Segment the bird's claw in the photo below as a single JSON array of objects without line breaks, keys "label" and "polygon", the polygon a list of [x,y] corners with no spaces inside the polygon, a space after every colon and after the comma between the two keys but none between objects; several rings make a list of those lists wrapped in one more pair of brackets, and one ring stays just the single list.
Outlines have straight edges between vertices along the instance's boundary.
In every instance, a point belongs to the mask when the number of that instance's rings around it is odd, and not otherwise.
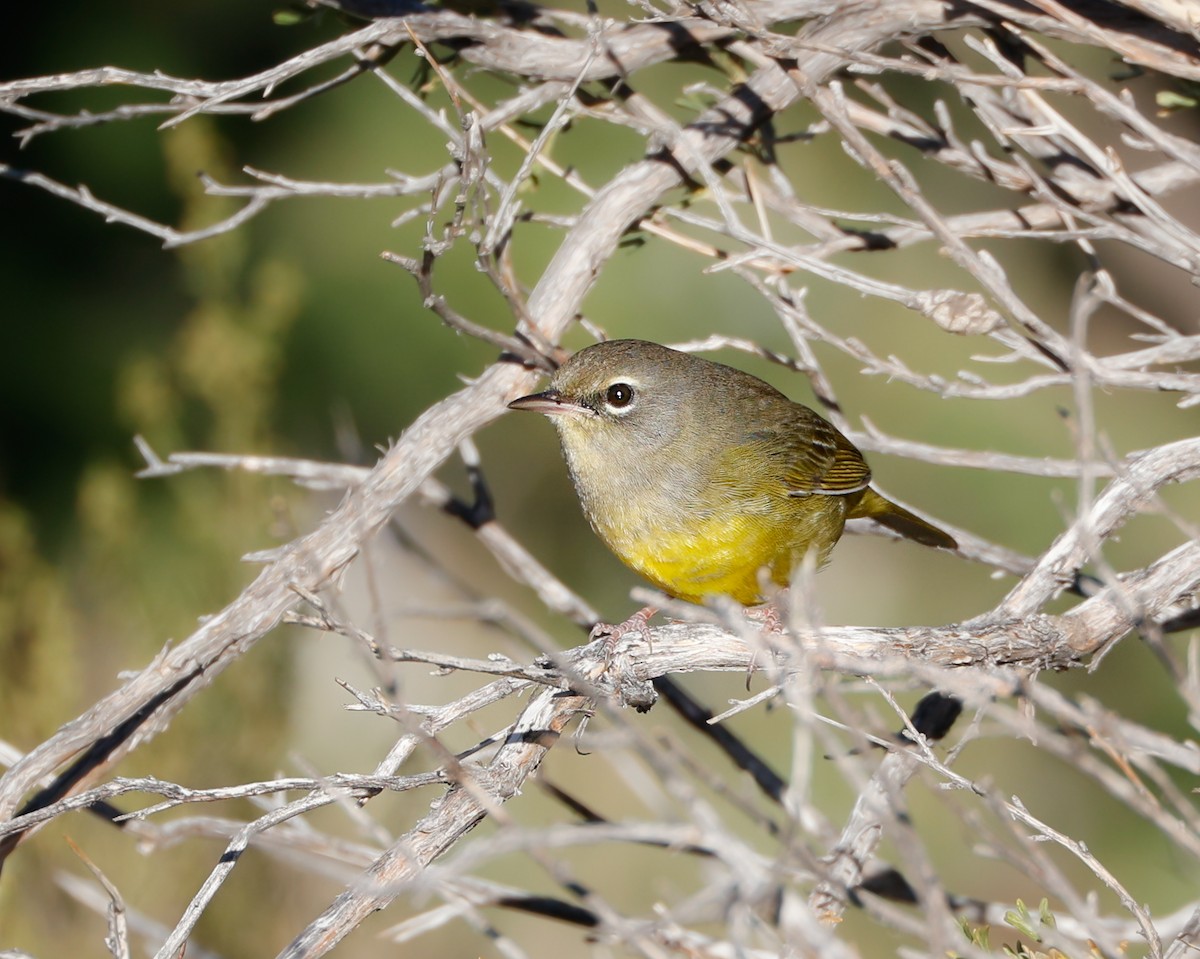
[{"label": "bird's claw", "polygon": [[622,623],[615,625],[611,624],[599,623],[593,626],[589,634],[589,641],[604,640],[609,655],[620,640],[626,635],[632,633],[647,633],[649,622],[657,611],[656,607],[647,606],[639,610]]}]

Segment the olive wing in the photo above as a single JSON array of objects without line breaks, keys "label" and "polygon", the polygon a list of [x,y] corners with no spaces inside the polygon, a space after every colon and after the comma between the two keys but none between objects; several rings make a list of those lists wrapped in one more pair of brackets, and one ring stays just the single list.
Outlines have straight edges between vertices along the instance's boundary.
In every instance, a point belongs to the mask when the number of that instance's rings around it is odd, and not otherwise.
[{"label": "olive wing", "polygon": [[803,405],[787,400],[787,407],[762,411],[768,415],[757,417],[758,423],[747,423],[747,441],[767,455],[773,481],[782,483],[789,496],[826,495],[847,495],[867,488],[871,478],[870,470],[857,448],[828,421]]}]

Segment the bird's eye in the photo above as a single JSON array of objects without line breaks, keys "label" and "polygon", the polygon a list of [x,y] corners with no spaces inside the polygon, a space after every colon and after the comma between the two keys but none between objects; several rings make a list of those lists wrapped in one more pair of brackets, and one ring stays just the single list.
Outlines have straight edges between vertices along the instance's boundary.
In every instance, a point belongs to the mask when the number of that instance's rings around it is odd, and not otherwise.
[{"label": "bird's eye", "polygon": [[622,408],[627,406],[632,402],[634,395],[634,390],[629,384],[623,383],[614,383],[608,389],[606,395],[606,401],[609,406],[613,408]]}]

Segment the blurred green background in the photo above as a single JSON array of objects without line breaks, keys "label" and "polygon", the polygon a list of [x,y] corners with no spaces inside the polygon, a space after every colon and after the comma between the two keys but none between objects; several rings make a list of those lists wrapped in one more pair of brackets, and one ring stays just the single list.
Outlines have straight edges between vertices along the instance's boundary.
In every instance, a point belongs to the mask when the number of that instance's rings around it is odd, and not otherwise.
[{"label": "blurred green background", "polygon": [[[495,350],[447,331],[422,306],[413,281],[378,253],[418,254],[424,219],[391,226],[411,201],[300,199],[280,203],[236,233],[177,250],[22,184],[0,180],[5,359],[0,385],[0,739],[28,750],[148,661],[161,646],[228,602],[256,571],[238,558],[307,532],[337,500],[264,478],[200,473],[142,483],[131,437],[140,432],[161,455],[184,449],[281,454],[367,463],[422,410],[488,365]],[[258,125],[240,117],[203,118],[161,134],[148,119],[40,136],[23,149],[5,136],[1,161],[46,174],[157,221],[192,227],[228,214],[238,202],[202,196],[196,172],[243,183],[242,165],[314,181],[381,182],[387,169],[424,173],[446,162],[445,139],[368,76]],[[284,628],[219,678],[169,729],[116,770],[203,786],[266,778],[275,770],[370,770],[397,733],[386,721],[341,710],[348,698],[333,678],[369,685],[399,678],[405,699],[437,703],[471,687],[470,677],[431,680],[424,670],[384,672],[346,642]],[[109,65],[211,79],[245,76],[337,34],[342,25],[328,16],[283,29],[270,21],[277,2],[125,3],[22,8],[3,42],[3,80]],[[473,595],[502,597],[570,646],[582,637],[508,580],[459,523],[411,504],[400,512],[405,538],[381,537],[349,578],[343,611],[396,645],[528,658],[529,650],[505,633],[443,615]],[[62,840],[64,828],[119,885],[132,905],[171,925],[222,848],[209,839],[143,859],[129,857],[129,839],[79,813],[41,833],[12,859],[0,884],[0,944],[46,956],[99,954],[104,921],[57,890],[55,871],[84,872]],[[646,236],[612,258],[584,307],[609,334],[674,342],[726,332],[790,353],[788,339],[767,304],[731,272],[705,273],[706,260]],[[594,539],[579,514],[549,426],[531,417],[507,417],[478,438],[501,520],[549,567],[614,621],[627,616],[634,579]],[[1192,863],[1077,773],[1025,744],[998,737],[968,748],[956,768],[1023,797],[1035,813],[1087,843],[1157,914],[1178,906],[1199,878]],[[946,400],[860,373],[856,362],[818,345],[845,411],[903,439],[1036,456],[1073,456],[1074,404],[1068,389],[1003,403]],[[872,538],[848,537],[818,584],[827,621],[878,624],[955,621],[987,610],[1012,584],[955,558]],[[1036,555],[1065,527],[1078,496],[1073,482],[950,469],[875,454],[875,478],[892,495],[1007,546]],[[289,867],[248,855],[200,928],[199,942],[232,959],[276,950],[341,888],[337,876],[297,886]],[[805,301],[817,320],[923,372],[951,376],[964,367],[998,380],[1030,374],[973,360],[993,346],[944,334],[917,315],[814,278]],[[1178,737],[1188,734],[1184,710],[1149,651],[1128,640],[1096,672],[1046,678]],[[850,163],[832,136],[783,147],[780,158],[802,201],[849,211],[903,211],[885,188]],[[1170,394],[1096,395],[1099,429],[1117,455],[1194,432],[1196,413],[1176,410]],[[1067,247],[991,244],[1026,300],[1059,329],[1082,258]],[[586,119],[555,140],[554,156],[596,186],[643,150],[635,135]],[[1183,279],[1117,250],[1104,251],[1131,298],[1191,332],[1197,297]],[[439,264],[435,281],[460,313],[505,332],[514,320],[462,246]],[[930,246],[844,260],[850,267],[912,288],[971,287],[949,261]],[[639,852],[639,868],[613,873],[605,893],[627,908],[700,881],[695,863],[659,852]],[[947,832],[939,864],[955,892],[1003,900],[1039,898],[1018,871],[999,864],[986,876],[960,851],[968,837]],[[546,775],[614,817],[631,809],[605,760],[556,749]],[[951,212],[1012,205],[1002,192],[917,164],[916,171],[939,208]],[[1148,563],[1181,537],[1164,516],[1133,521],[1106,557],[1120,569]],[[788,711],[755,711],[732,724],[785,773],[791,757]],[[721,78],[696,66],[663,65],[638,75],[637,86],[684,121],[683,84]],[[519,226],[513,252],[520,279],[531,288],[562,236],[556,229]],[[579,931],[497,913],[495,922],[517,939],[536,929],[548,953],[582,949]],[[570,216],[582,200],[547,175],[522,196],[527,208]],[[33,107],[100,110],[132,98],[127,88],[45,97]],[[842,821],[852,798],[836,772],[818,766],[815,793],[834,824]],[[718,357],[766,377],[797,398],[812,400],[803,378],[738,353]],[[431,797],[423,794],[370,807],[396,834],[405,830]],[[744,693],[744,677],[695,677],[687,683],[716,707]],[[937,832],[945,800],[935,789],[913,789],[914,821]],[[512,807],[518,821],[534,824],[563,813],[533,789]],[[1105,314],[1095,324],[1097,352],[1128,348],[1125,321]],[[494,956],[483,940],[442,933],[423,947]],[[908,80],[890,87],[907,105],[927,113],[937,91]],[[547,884],[515,856],[490,871],[505,881]],[[498,136],[491,139],[497,172],[511,176],[521,156]],[[468,82],[485,101],[506,95],[504,82],[478,74]],[[404,83],[419,77],[416,59],[403,52],[387,68]],[[391,955],[394,949],[360,934],[346,955]],[[1195,517],[1195,490],[1168,490],[1169,505]],[[780,120],[784,132],[804,129],[815,117],[800,106]],[[333,811],[316,819],[333,832],[363,838]],[[865,692],[860,704],[895,728],[879,699]],[[604,850],[570,854],[578,870],[591,869]],[[461,466],[447,463],[441,478],[464,490]],[[467,747],[479,730],[453,730],[451,746]],[[796,228],[777,223],[777,238],[804,242]],[[643,721],[673,727],[664,707]],[[377,922],[379,929],[405,914],[397,907]],[[5,116],[6,134],[29,122]],[[512,705],[488,715],[501,726]]]}]

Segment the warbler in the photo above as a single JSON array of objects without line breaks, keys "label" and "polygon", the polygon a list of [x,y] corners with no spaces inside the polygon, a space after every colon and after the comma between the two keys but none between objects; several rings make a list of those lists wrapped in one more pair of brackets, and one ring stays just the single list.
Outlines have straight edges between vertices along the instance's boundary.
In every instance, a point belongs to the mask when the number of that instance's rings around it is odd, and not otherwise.
[{"label": "warbler", "polygon": [[586,517],[599,537],[624,563],[669,596],[698,604],[713,596],[727,596],[748,607],[762,603],[767,580],[786,588],[797,565],[811,552],[818,567],[825,564],[848,519],[866,517],[924,545],[954,550],[958,545],[950,535],[870,488],[871,472],[859,450],[830,422],[751,374],[647,341],[624,339],[600,343],[578,351],[555,372],[547,390],[511,401],[509,408],[546,413],[556,427],[569,471]]}]

